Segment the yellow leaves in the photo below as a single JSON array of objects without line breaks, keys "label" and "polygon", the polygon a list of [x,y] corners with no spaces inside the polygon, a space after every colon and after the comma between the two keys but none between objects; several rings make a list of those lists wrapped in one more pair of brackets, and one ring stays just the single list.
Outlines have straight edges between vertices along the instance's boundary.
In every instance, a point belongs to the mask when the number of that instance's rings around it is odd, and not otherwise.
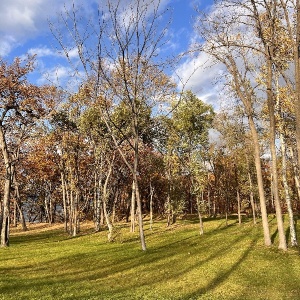
[{"label": "yellow leaves", "polygon": [[284,70],[288,68],[288,62],[293,59],[293,47],[294,41],[290,37],[287,30],[282,22],[279,17],[274,18],[270,16],[266,13],[262,13],[260,16],[260,31],[261,39],[265,42],[265,46],[269,47],[272,58],[276,65],[278,67]]}]

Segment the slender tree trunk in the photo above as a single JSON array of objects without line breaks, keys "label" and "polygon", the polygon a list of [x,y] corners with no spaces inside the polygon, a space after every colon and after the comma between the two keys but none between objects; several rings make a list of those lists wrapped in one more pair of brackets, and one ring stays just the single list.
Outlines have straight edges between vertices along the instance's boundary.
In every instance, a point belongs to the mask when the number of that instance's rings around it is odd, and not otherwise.
[{"label": "slender tree trunk", "polygon": [[140,196],[138,183],[136,174],[135,176],[136,184],[136,192],[137,206],[138,216],[139,226],[139,230],[141,245],[143,251],[146,251],[146,244],[144,234],[143,223],[142,208]]},{"label": "slender tree trunk", "polygon": [[50,226],[54,221],[54,214],[53,214],[54,212],[52,200],[52,185],[50,181],[49,184],[49,188],[48,186],[49,192],[48,196],[49,210],[49,218]]},{"label": "slender tree trunk", "polygon": [[74,222],[74,200],[73,193],[72,189],[70,189],[69,194],[69,233],[71,236],[73,232]]},{"label": "slender tree trunk", "polygon": [[20,220],[21,226],[22,224],[22,229],[23,231],[27,231],[28,229],[26,225],[26,223],[23,211],[21,207],[21,202],[19,190],[19,186],[16,180],[16,177],[14,173],[15,190],[15,200],[14,204],[15,204],[19,214]]},{"label": "slender tree trunk", "polygon": [[[200,196],[196,195],[197,207],[199,222],[199,234],[202,235],[204,234],[202,214],[201,213],[201,207],[199,197]],[[203,201],[203,193],[205,192],[201,191],[201,196]]]},{"label": "slender tree trunk", "polygon": [[258,135],[256,127],[254,120],[254,113],[252,103],[252,94],[248,91],[247,83],[245,88],[243,90],[243,80],[241,81],[236,63],[233,57],[229,57],[227,63],[223,60],[222,62],[226,64],[230,72],[233,77],[235,86],[234,90],[235,90],[242,101],[244,105],[250,129],[253,144],[255,164],[257,180],[259,196],[262,221],[264,237],[264,242],[266,246],[270,246],[272,244],[269,227],[264,188],[263,184],[263,180],[260,153],[260,147]]},{"label": "slender tree trunk", "polygon": [[27,231],[28,229],[26,225],[26,222],[24,214],[22,208],[18,203],[17,201],[16,206],[17,204],[17,210],[18,208],[20,218],[20,222],[22,226],[22,230],[24,231]]},{"label": "slender tree trunk", "polygon": [[107,208],[108,194],[107,189],[104,185],[103,191],[102,202],[104,215],[107,227],[108,227],[108,240],[110,243],[113,239],[113,225],[111,221],[109,212],[108,212]]},{"label": "slender tree trunk", "polygon": [[94,178],[94,217],[95,231],[98,232],[100,231],[100,220],[101,202],[100,193],[100,189],[99,184],[100,186],[100,180],[98,181],[97,171],[96,173],[95,171]]},{"label": "slender tree trunk", "polygon": [[295,91],[296,99],[295,103],[296,125],[296,137],[298,161],[298,167],[300,167],[300,0],[296,0],[296,37],[294,53],[295,57],[294,56],[295,64]]},{"label": "slender tree trunk", "polygon": [[207,201],[208,209],[208,216],[211,217],[211,203],[210,190],[210,186],[208,183],[207,192],[207,199],[208,203]]},{"label": "slender tree trunk", "polygon": [[270,246],[272,244],[270,234],[267,211],[266,206],[266,202],[263,184],[262,168],[261,167],[260,148],[259,141],[257,132],[253,118],[253,116],[249,114],[248,117],[249,124],[253,142],[254,151],[254,155],[256,171],[257,180],[259,195],[260,202],[260,206],[262,221],[264,237],[264,242],[266,246]]},{"label": "slender tree trunk", "polygon": [[249,184],[250,192],[249,198],[250,196],[250,202],[252,210],[253,223],[255,226],[256,222],[256,212],[254,199],[253,194],[253,185],[251,175],[249,170],[248,171]]},{"label": "slender tree trunk", "polygon": [[9,153],[7,147],[7,146],[4,135],[3,129],[4,128],[0,127],[0,146],[4,160],[5,167],[6,171],[5,170],[5,175],[2,206],[3,207],[2,212],[2,216],[1,237],[0,246],[3,247],[8,247],[9,245],[10,229],[10,195],[12,180],[14,172],[14,167],[11,162],[9,157]]},{"label": "slender tree trunk", "polygon": [[49,187],[47,183],[45,181],[45,197],[44,202],[46,217],[47,220],[49,225],[51,225],[52,222],[51,217],[51,208],[50,204],[51,200]]},{"label": "slender tree trunk", "polygon": [[225,205],[225,216],[226,228],[228,225],[228,200],[226,196]]},{"label": "slender tree trunk", "polygon": [[9,245],[10,224],[10,210],[9,212],[10,204],[10,197],[11,179],[11,174],[7,171],[6,176],[4,188],[3,206],[2,219],[1,238],[1,247],[8,247]]},{"label": "slender tree trunk", "polygon": [[14,202],[13,200],[13,207],[14,205],[13,212],[13,227],[17,227],[18,211],[17,209],[16,198]]},{"label": "slender tree trunk", "polygon": [[62,194],[63,206],[64,224],[64,228],[65,232],[68,232],[68,223],[67,208],[66,191],[66,187],[65,176],[62,170],[61,173],[61,182]]},{"label": "slender tree trunk", "polygon": [[168,182],[167,197],[166,201],[167,217],[167,226],[168,228],[171,224],[171,213],[172,209],[171,204],[171,173],[169,163],[168,161],[167,166],[167,178]]},{"label": "slender tree trunk", "polygon": [[238,189],[237,190],[237,198],[238,214],[238,220],[240,226],[242,224],[241,209],[240,193]]},{"label": "slender tree trunk", "polygon": [[75,195],[75,197],[73,199],[73,209],[72,207],[73,213],[73,231],[72,235],[73,237],[77,236],[77,235],[79,231],[79,225],[78,210],[79,196],[79,192],[76,188]]},{"label": "slender tree trunk", "polygon": [[135,180],[133,180],[132,184],[132,188],[131,205],[131,216],[130,220],[131,222],[130,231],[131,233],[135,232],[135,224],[136,220],[135,216],[136,212],[136,189]]},{"label": "slender tree trunk", "polygon": [[297,192],[298,200],[299,202],[300,200],[300,184],[299,175],[299,171],[296,159],[294,155],[293,147],[292,146],[288,146],[289,154],[290,158],[292,162],[294,174],[295,183]]},{"label": "slender tree trunk", "polygon": [[113,241],[113,237],[114,229],[113,224],[111,221],[110,214],[108,211],[107,206],[107,202],[109,197],[108,188],[108,184],[112,173],[114,161],[114,158],[113,158],[109,165],[109,167],[105,181],[103,187],[102,203],[104,216],[105,218],[108,229],[108,240],[109,242]]},{"label": "slender tree trunk", "polygon": [[119,197],[118,193],[118,189],[115,193],[114,198],[112,210],[112,222],[114,225],[116,218],[116,205],[118,201],[118,195]]},{"label": "slender tree trunk", "polygon": [[288,183],[287,178],[286,154],[286,147],[284,139],[282,132],[280,132],[281,149],[282,155],[282,178],[285,194],[286,202],[288,211],[289,219],[290,234],[291,240],[291,247],[298,246],[298,245],[295,227],[294,215],[290,196]]},{"label": "slender tree trunk", "polygon": [[283,219],[282,214],[280,202],[278,190],[278,185],[277,162],[277,157],[275,143],[276,136],[275,127],[275,117],[274,98],[272,86],[273,75],[272,66],[272,62],[271,57],[268,57],[267,62],[267,99],[268,107],[270,122],[270,133],[269,138],[271,155],[272,163],[273,187],[274,196],[274,200],[276,212],[277,225],[279,238],[279,244],[278,248],[283,250],[287,249],[286,239],[284,229]]},{"label": "slender tree trunk", "polygon": [[153,230],[153,200],[154,190],[154,186],[153,188],[150,180],[150,187],[149,185],[150,193],[150,230]]}]

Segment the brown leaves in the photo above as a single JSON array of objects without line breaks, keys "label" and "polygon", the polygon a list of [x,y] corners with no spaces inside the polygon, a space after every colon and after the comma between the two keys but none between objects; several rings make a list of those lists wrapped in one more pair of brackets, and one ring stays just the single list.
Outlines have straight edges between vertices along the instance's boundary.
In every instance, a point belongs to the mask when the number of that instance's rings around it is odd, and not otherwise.
[{"label": "brown leaves", "polygon": [[11,65],[7,63],[2,59],[0,59],[0,121],[8,123],[10,122],[10,116],[18,116],[20,122],[25,123],[31,122],[34,119],[45,115],[48,111],[52,109],[57,98],[58,92],[54,87],[48,86],[36,86],[27,81],[27,76],[34,68],[34,56],[29,56],[23,60],[17,57]]}]

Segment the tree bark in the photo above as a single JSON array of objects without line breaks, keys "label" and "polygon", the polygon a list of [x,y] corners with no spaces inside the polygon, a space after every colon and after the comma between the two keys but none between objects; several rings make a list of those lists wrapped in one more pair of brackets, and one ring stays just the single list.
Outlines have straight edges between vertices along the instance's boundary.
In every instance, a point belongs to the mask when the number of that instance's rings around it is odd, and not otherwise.
[{"label": "tree bark", "polygon": [[299,171],[297,162],[297,158],[295,158],[293,148],[292,146],[288,146],[289,154],[289,156],[292,162],[294,174],[295,183],[297,192],[298,200],[299,202],[300,200],[300,188]]},{"label": "tree bark", "polygon": [[253,223],[255,226],[256,222],[256,211],[254,199],[253,194],[253,185],[251,175],[249,170],[248,172],[249,184],[250,192],[249,199],[250,197],[250,202],[252,210]]},{"label": "tree bark", "polygon": [[272,64],[272,57],[267,57],[267,100],[270,122],[270,126],[269,139],[271,155],[272,165],[273,184],[274,200],[276,212],[277,225],[278,229],[279,240],[279,244],[278,248],[283,250],[287,249],[286,239],[284,229],[282,213],[279,196],[278,189],[278,184],[277,161],[277,157],[275,143],[276,136],[275,119],[274,97],[273,93],[272,84],[273,77]]},{"label": "tree bark", "polygon": [[3,247],[8,247],[9,245],[10,229],[10,195],[12,180],[14,172],[14,168],[10,158],[4,134],[3,129],[4,128],[0,127],[0,146],[4,160],[5,168],[5,181],[3,194],[2,209],[2,216],[1,237],[0,246]]},{"label": "tree bark", "polygon": [[133,180],[135,184],[135,192],[137,208],[138,217],[139,231],[141,246],[143,251],[146,251],[146,245],[144,233],[143,222],[142,209],[142,205],[140,195],[138,180],[138,160],[139,156],[138,145],[139,138],[138,131],[137,114],[134,114],[134,144],[134,154],[133,175]]},{"label": "tree bark", "polygon": [[64,224],[64,228],[65,232],[68,232],[68,224],[67,207],[67,201],[66,196],[67,198],[66,188],[65,175],[62,170],[61,173],[61,180],[62,196],[63,206]]},{"label": "tree bark", "polygon": [[131,209],[130,207],[131,215],[130,220],[131,224],[130,227],[130,231],[131,233],[135,232],[135,225],[136,217],[135,219],[136,209],[136,192],[135,181],[133,180],[132,184],[132,188],[131,205]]},{"label": "tree bark", "polygon": [[300,0],[296,0],[296,38],[294,50],[295,70],[295,87],[296,99],[295,104],[296,124],[296,140],[297,148],[298,166],[299,169],[300,165]]},{"label": "tree bark", "polygon": [[257,131],[253,119],[252,115],[248,115],[248,119],[251,133],[253,142],[254,151],[254,155],[256,171],[257,180],[259,195],[260,202],[260,206],[262,221],[264,236],[264,241],[266,246],[270,246],[272,244],[270,234],[266,204],[263,182],[260,153],[260,149]]},{"label": "tree bark", "polygon": [[150,230],[153,230],[153,199],[154,191],[154,187],[152,187],[151,180],[150,181],[149,187],[150,191]]},{"label": "tree bark", "polygon": [[[199,222],[199,234],[202,235],[204,234],[203,221],[201,211],[201,207],[199,197],[200,196],[196,195],[197,207]],[[203,196],[204,192],[202,191],[201,190],[201,195],[203,201]]]}]

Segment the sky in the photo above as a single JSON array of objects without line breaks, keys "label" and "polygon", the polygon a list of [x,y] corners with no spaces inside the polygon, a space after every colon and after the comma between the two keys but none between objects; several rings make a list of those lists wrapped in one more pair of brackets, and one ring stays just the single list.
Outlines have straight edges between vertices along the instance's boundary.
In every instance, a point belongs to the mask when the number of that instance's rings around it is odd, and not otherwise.
[{"label": "sky", "polygon": [[[46,77],[54,81],[58,78],[62,79],[68,76],[70,68],[66,60],[58,50],[58,45],[51,32],[49,26],[49,20],[54,23],[59,13],[63,12],[64,7],[71,7],[73,0],[50,0],[0,0],[0,56],[7,61],[12,61],[16,56],[23,57],[27,53],[32,54],[36,54],[37,64],[37,68],[34,75],[31,79],[39,84],[47,83]],[[200,54],[193,57],[187,57],[181,61],[177,67],[176,72],[182,81],[186,83],[185,89],[190,89],[202,100],[216,107],[218,106],[218,92],[219,86],[215,84],[216,78],[222,71],[221,66],[205,67],[204,63],[207,62],[207,58],[204,54]],[[209,9],[213,0],[161,0],[161,8],[170,7],[172,12],[172,22],[169,31],[169,36],[171,37],[172,49],[174,55],[187,50],[190,44],[195,38],[195,33],[193,27],[196,15],[195,6],[201,7],[201,9]],[[91,9],[97,0],[74,0],[75,4],[80,3],[87,12]],[[121,0],[125,3],[130,0]]]}]

